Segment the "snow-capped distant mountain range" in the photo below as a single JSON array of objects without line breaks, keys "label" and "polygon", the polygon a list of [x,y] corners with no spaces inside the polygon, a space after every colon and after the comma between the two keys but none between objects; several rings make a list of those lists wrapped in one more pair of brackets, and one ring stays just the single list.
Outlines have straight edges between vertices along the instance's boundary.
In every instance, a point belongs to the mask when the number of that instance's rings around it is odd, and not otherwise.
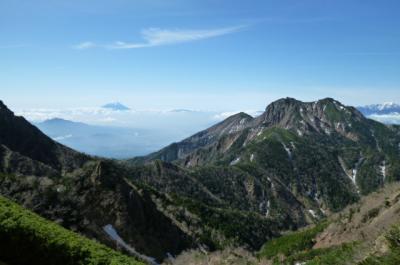
[{"label": "snow-capped distant mountain range", "polygon": [[378,104],[370,105],[359,107],[358,108],[365,116],[376,114],[374,115],[382,115],[393,114],[395,113],[400,114],[400,104],[392,103],[394,102],[388,102],[390,103]]},{"label": "snow-capped distant mountain range", "polygon": [[377,120],[384,123],[391,124],[400,124],[400,104],[392,103],[394,102],[388,102],[390,103],[376,104],[358,107],[358,110],[363,113],[366,117]]}]

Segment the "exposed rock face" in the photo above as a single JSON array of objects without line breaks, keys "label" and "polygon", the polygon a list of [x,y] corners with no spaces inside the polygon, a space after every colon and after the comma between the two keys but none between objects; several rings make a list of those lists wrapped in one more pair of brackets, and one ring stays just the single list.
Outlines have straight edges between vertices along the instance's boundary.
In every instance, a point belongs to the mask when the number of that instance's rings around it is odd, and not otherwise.
[{"label": "exposed rock face", "polygon": [[152,154],[147,157],[133,159],[132,162],[140,164],[140,163],[153,160],[158,159],[169,162],[184,158],[195,150],[211,145],[215,143],[222,137],[226,135],[234,134],[241,131],[246,128],[253,119],[250,115],[243,113],[239,113],[227,118],[227,119],[222,122],[215,125],[206,130],[200,132],[178,143],[174,143],[164,148],[157,152]]},{"label": "exposed rock face", "polygon": [[290,98],[286,98],[274,102],[267,107],[265,113],[258,118],[256,123],[261,123],[267,126],[275,126],[287,129],[295,130],[299,135],[316,133],[327,134],[336,132],[346,136],[346,132],[351,129],[351,122],[360,122],[365,119],[360,112],[353,108],[344,106],[339,102],[329,98],[314,102],[306,103]]}]

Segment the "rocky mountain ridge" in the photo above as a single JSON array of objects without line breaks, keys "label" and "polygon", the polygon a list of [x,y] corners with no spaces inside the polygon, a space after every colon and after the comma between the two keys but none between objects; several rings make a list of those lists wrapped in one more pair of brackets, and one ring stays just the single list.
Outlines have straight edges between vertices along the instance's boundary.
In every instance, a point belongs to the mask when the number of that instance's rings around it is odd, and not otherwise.
[{"label": "rocky mountain ridge", "polygon": [[[15,116],[3,104],[0,113],[1,174],[0,183],[0,193],[15,200],[38,213],[67,227],[115,247],[114,242],[104,230],[104,226],[112,225],[125,241],[139,252],[162,260],[169,253],[173,255],[189,248],[199,247],[211,250],[232,246],[242,246],[255,251],[265,242],[287,230],[293,230],[314,223],[356,201],[362,196],[400,178],[400,131],[398,126],[387,126],[366,118],[354,108],[345,106],[331,98],[307,103],[286,97],[270,104],[264,113],[255,118],[243,113],[237,114],[210,128],[148,156],[119,162],[86,156],[65,147],[53,141],[23,119]],[[44,152],[30,154],[30,148],[41,148]]]},{"label": "rocky mountain ridge", "polygon": [[54,141],[42,133],[23,118],[15,116],[4,104],[0,102],[0,193],[5,196],[14,200],[44,217],[54,221],[71,230],[76,231],[114,247],[116,243],[104,232],[103,227],[107,225],[113,225],[129,244],[133,245],[140,252],[159,259],[165,258],[167,252],[178,253],[183,249],[191,246],[192,239],[179,229],[171,220],[158,210],[149,193],[133,183],[126,180],[124,176],[129,176],[125,169],[119,166],[113,161],[91,157],[72,150]]}]

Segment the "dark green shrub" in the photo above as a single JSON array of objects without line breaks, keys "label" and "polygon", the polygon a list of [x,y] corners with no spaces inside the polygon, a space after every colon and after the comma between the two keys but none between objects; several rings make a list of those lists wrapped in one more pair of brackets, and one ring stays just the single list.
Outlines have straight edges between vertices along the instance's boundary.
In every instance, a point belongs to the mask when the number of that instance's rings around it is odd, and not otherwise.
[{"label": "dark green shrub", "polygon": [[320,233],[327,227],[328,223],[326,222],[322,222],[314,227],[304,230],[296,232],[268,241],[262,248],[259,253],[260,257],[272,258],[279,255],[283,255],[287,257],[301,251],[307,250],[311,249],[315,242],[314,241],[315,237]]},{"label": "dark green shrub", "polygon": [[361,221],[364,223],[365,223],[370,220],[378,216],[380,211],[380,208],[374,208],[370,210],[365,214],[364,214]]},{"label": "dark green shrub", "polygon": [[11,264],[26,265],[36,264],[47,265],[108,265],[110,264],[135,265],[144,264],[129,257],[123,255],[105,246],[70,231],[27,210],[3,197],[0,196],[0,260]]}]

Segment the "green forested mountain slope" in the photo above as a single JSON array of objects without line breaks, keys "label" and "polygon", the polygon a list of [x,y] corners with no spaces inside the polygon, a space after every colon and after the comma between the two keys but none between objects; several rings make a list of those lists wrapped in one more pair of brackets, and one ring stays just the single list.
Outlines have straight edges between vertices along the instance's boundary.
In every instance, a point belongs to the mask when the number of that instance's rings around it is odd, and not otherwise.
[{"label": "green forested mountain slope", "polygon": [[259,251],[254,253],[238,248],[229,248],[212,253],[206,253],[199,251],[187,251],[180,255],[171,263],[166,264],[182,265],[186,264],[199,265],[227,265],[231,264],[262,265],[382,265],[398,265],[400,260],[400,183],[396,182],[365,196],[356,203],[350,205],[341,211],[330,216],[319,223],[293,232],[289,231],[280,237],[267,241]]}]

